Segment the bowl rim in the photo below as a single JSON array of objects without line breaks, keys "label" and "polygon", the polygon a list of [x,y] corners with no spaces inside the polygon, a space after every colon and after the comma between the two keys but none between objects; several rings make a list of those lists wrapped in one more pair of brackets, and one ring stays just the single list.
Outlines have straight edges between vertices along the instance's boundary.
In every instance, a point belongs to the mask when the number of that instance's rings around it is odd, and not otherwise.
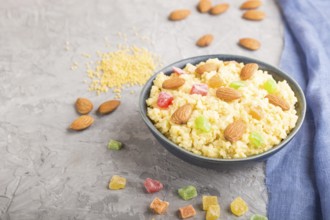
[{"label": "bowl rim", "polygon": [[[307,105],[305,96],[302,89],[296,81],[291,76],[280,69],[262,61],[256,59],[238,55],[226,54],[212,54],[208,55],[204,55],[191,57],[179,60],[168,65],[155,72],[149,79],[145,84],[142,89],[139,96],[139,109],[143,120],[149,128],[155,134],[170,146],[174,148],[182,153],[199,160],[216,163],[229,162],[239,162],[252,161],[271,155],[276,152],[283,148],[296,134],[300,129],[304,121],[306,112],[306,107]],[[217,58],[220,60],[230,61],[231,60],[244,63],[253,62],[264,67],[267,67],[268,71],[276,72],[276,75],[280,75],[283,79],[287,81],[290,87],[295,87],[296,90],[295,95],[296,97],[300,96],[301,106],[301,113],[298,117],[297,123],[296,125],[285,139],[280,142],[277,146],[270,149],[262,153],[246,157],[247,158],[213,158],[200,155],[196,154],[185,149],[179,146],[170,140],[156,128],[152,122],[147,115],[147,110],[146,103],[144,98],[146,93],[148,92],[148,98],[154,80],[158,74],[164,72],[168,69],[179,64],[184,63],[184,66],[189,63],[192,63],[193,65],[213,58]],[[243,61],[236,61],[238,60],[245,60]],[[194,61],[199,60],[201,61]]]}]

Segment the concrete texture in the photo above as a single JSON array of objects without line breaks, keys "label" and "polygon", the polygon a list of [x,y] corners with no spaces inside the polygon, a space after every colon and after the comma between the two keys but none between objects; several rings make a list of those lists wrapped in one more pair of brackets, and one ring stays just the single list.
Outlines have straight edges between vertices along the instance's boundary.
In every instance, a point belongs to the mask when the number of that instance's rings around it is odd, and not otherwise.
[{"label": "concrete texture", "polygon": [[[0,3],[0,115],[0,214],[0,220],[71,219],[177,219],[177,208],[192,203],[199,214],[193,219],[203,219],[205,214],[200,208],[202,194],[210,194],[219,196],[222,213],[221,219],[237,219],[228,212],[229,203],[237,196],[241,196],[248,202],[250,210],[243,219],[248,219],[252,213],[266,214],[267,193],[264,183],[264,163],[259,163],[243,168],[221,168],[217,171],[197,167],[184,162],[170,154],[157,143],[141,120],[138,110],[137,99],[141,87],[136,87],[123,91],[121,108],[112,114],[104,117],[99,117],[92,113],[96,118],[96,122],[90,129],[77,133],[68,131],[67,127],[77,115],[74,109],[73,104],[77,97],[88,97],[97,106],[103,101],[115,97],[111,92],[99,96],[87,90],[85,67],[86,59],[81,53],[93,54],[92,60],[96,60],[96,51],[113,51],[117,44],[125,42],[145,47],[160,56],[165,65],[180,59],[203,54],[222,53],[238,54],[261,59],[271,64],[277,65],[282,48],[282,24],[277,6],[274,1],[264,1],[262,8],[267,14],[267,18],[261,22],[246,21],[241,18],[242,11],[238,9],[243,0],[230,1],[230,10],[222,15],[214,17],[196,12],[195,7],[197,1],[177,0],[110,0],[89,0],[85,1],[71,0],[11,0]],[[168,214],[161,216],[155,216],[148,211],[148,206],[155,195],[170,202]],[[256,37],[262,42],[262,48],[255,52],[249,52],[237,46],[237,40],[242,37]],[[178,188],[189,184],[194,185],[198,188],[199,196],[191,201],[182,201],[175,192]],[[153,195],[147,194],[143,187],[143,182],[146,177],[156,178],[165,184],[165,189]],[[193,14],[188,19],[181,22],[170,22],[166,19],[170,11],[179,8],[190,8]],[[126,189],[118,191],[107,190],[108,180],[115,174],[126,177],[128,181]],[[216,39],[211,46],[203,49],[195,47],[195,41],[205,33],[213,33]],[[107,150],[106,145],[110,138],[117,139],[125,143],[123,150],[116,152]],[[71,70],[71,65],[76,62],[79,66],[75,71]],[[127,36],[118,37],[118,32],[126,33]]]}]

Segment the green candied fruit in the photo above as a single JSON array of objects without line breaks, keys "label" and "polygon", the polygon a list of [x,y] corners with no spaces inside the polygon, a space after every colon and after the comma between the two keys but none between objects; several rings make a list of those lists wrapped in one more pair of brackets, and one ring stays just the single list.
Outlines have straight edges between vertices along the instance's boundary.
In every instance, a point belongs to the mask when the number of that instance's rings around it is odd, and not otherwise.
[{"label": "green candied fruit", "polygon": [[208,120],[208,119],[203,116],[200,116],[196,118],[195,121],[195,127],[200,130],[204,132],[209,132],[211,130],[211,126]]},{"label": "green candied fruit", "polygon": [[189,200],[197,196],[198,195],[197,192],[196,188],[193,186],[190,185],[179,189],[178,192],[179,196],[183,199],[185,200]]},{"label": "green candied fruit", "polygon": [[262,135],[256,132],[251,132],[249,136],[250,143],[254,146],[256,147],[260,147],[263,143],[263,139]]},{"label": "green candied fruit", "polygon": [[276,80],[270,79],[268,80],[264,83],[263,87],[267,92],[271,94],[272,93],[274,93],[277,89],[277,85],[275,81]]},{"label": "green candied fruit", "polygon": [[251,216],[250,220],[267,220],[269,219],[265,216],[257,214],[255,214]]},{"label": "green candied fruit", "polygon": [[246,85],[246,83],[242,81],[235,81],[231,83],[230,84],[229,86],[235,89],[237,89],[241,87],[245,87]]},{"label": "green candied fruit", "polygon": [[120,150],[122,147],[122,143],[118,141],[114,140],[110,140],[108,144],[108,149],[113,150]]}]

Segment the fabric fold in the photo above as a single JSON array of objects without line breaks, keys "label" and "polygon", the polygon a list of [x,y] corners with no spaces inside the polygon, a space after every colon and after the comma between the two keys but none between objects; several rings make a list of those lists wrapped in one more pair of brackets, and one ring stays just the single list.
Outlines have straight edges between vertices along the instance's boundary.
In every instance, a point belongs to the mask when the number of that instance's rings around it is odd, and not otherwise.
[{"label": "fabric fold", "polygon": [[307,219],[330,219],[330,137],[330,93],[330,20],[326,17],[330,7],[330,1],[322,0],[278,0],[285,24],[284,47],[280,63],[281,69],[293,76],[304,90],[308,107],[305,121],[300,131],[287,147],[267,161],[266,172],[266,182],[269,194],[268,215],[270,220],[287,219]]}]

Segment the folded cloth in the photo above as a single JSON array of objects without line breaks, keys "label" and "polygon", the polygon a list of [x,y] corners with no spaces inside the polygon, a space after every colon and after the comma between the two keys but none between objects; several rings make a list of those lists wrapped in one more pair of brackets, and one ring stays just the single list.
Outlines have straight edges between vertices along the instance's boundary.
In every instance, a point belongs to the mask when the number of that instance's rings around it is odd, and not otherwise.
[{"label": "folded cloth", "polygon": [[287,147],[282,150],[267,161],[266,170],[266,183],[269,195],[268,216],[270,220],[286,219],[291,220],[330,219],[330,87],[330,20],[327,16],[330,12],[330,0],[278,0],[285,24],[284,47],[280,63],[281,68],[295,78],[304,90],[308,106],[306,119],[300,131]]}]

